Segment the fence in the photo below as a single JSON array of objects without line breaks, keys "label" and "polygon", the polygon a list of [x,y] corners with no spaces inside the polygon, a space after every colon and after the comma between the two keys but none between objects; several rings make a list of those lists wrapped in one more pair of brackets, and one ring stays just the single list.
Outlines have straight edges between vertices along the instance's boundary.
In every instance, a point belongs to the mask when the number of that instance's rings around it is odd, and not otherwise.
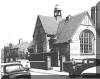
[{"label": "fence", "polygon": [[48,59],[47,61],[48,57],[47,59],[48,55],[51,59],[50,62],[51,60],[51,65],[52,67],[56,67],[58,64],[57,65],[58,61],[58,58],[57,53],[34,53],[36,54],[33,53],[31,54],[30,54],[29,58],[28,56],[29,61],[46,61],[47,63]]},{"label": "fence", "polygon": [[47,65],[46,61],[30,61],[31,68],[44,69],[46,70],[47,69]]}]

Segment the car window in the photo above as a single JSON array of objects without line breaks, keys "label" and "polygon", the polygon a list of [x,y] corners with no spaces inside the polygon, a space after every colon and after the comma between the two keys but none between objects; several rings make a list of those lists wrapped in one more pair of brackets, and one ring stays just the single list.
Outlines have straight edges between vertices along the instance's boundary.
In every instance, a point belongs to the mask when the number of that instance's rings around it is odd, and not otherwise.
[{"label": "car window", "polygon": [[1,64],[1,73],[3,73],[3,66]]},{"label": "car window", "polygon": [[5,70],[6,68],[6,72],[10,72],[19,71],[25,70],[24,69],[22,65],[8,65],[10,66],[6,66]]},{"label": "car window", "polygon": [[21,61],[17,61],[20,63],[21,63]]}]

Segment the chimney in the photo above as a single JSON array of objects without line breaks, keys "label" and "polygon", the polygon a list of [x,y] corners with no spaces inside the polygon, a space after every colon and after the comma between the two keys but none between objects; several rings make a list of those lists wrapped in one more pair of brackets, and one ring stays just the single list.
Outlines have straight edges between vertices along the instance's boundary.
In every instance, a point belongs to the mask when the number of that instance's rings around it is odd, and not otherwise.
[{"label": "chimney", "polygon": [[66,17],[66,21],[70,21],[68,20],[73,16],[69,15]]},{"label": "chimney", "polygon": [[22,42],[22,39],[19,39],[19,44],[23,43]]},{"label": "chimney", "polygon": [[11,44],[10,42],[9,47],[12,47],[12,43]]}]

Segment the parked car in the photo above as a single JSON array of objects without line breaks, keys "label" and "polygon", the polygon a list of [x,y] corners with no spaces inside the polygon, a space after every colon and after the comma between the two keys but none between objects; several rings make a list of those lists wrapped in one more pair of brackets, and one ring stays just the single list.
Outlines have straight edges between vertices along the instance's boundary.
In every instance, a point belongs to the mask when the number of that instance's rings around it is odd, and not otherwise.
[{"label": "parked car", "polygon": [[81,73],[81,77],[84,78],[100,78],[100,66],[94,66],[96,67],[92,67],[85,70]]},{"label": "parked car", "polygon": [[29,60],[24,59],[21,59],[17,60],[17,61],[22,64],[24,68],[29,69],[30,69],[30,64]]},{"label": "parked car", "polygon": [[22,79],[22,78],[26,79],[30,79],[31,77],[30,72],[25,70],[23,66],[19,63],[2,63],[1,66],[1,79]]}]

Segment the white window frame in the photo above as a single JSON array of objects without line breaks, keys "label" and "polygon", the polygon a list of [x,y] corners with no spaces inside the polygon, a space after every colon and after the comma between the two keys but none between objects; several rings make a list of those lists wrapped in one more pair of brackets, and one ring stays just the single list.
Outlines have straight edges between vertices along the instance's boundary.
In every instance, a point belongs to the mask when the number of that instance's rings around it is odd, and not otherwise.
[{"label": "white window frame", "polygon": [[94,41],[95,43],[94,38],[95,38],[93,32],[87,29],[83,31],[82,31],[79,37],[80,41],[80,50],[81,54],[94,54]]}]

